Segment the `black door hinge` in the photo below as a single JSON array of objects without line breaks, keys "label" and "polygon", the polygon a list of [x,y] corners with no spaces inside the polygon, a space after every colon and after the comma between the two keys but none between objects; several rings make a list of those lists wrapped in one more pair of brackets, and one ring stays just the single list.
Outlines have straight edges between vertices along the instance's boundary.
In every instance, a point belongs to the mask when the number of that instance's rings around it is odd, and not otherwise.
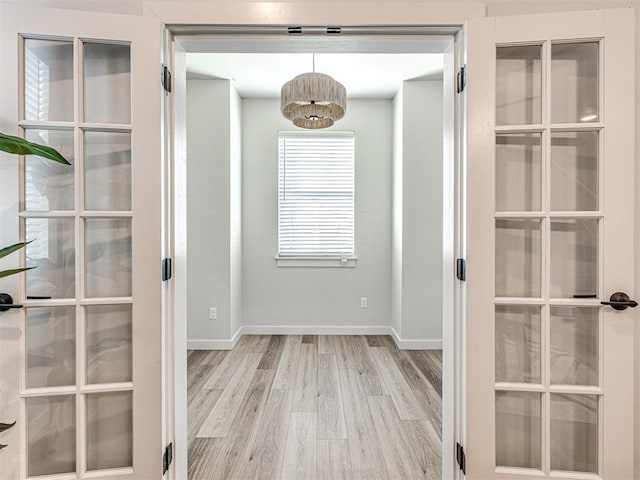
[{"label": "black door hinge", "polygon": [[456,443],[456,460],[459,467],[462,472],[462,473],[466,475],[466,457],[464,449],[465,448],[460,445],[460,443]]},{"label": "black door hinge", "polygon": [[464,89],[466,85],[467,76],[466,65],[463,65],[460,69],[457,74],[457,78],[456,85],[457,93],[461,93]]},{"label": "black door hinge", "polygon": [[170,466],[172,462],[173,456],[173,445],[171,442],[165,449],[163,456],[163,477],[169,469]]},{"label": "black door hinge", "polygon": [[164,258],[162,261],[162,268],[161,266],[162,274],[162,281],[166,281],[172,278],[172,259],[170,258]]},{"label": "black door hinge", "polygon": [[462,281],[466,281],[466,260],[461,258],[456,259],[456,276],[458,280]]},{"label": "black door hinge", "polygon": [[169,69],[166,65],[162,64],[161,65],[161,82],[164,89],[166,93],[171,93],[172,89],[172,80],[171,73]]}]

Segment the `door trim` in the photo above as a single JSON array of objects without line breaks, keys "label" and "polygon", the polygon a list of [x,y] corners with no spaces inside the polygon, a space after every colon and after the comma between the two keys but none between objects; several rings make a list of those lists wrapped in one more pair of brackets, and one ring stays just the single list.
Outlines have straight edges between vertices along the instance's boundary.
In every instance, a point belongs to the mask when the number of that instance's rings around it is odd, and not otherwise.
[{"label": "door trim", "polygon": [[[455,178],[464,170],[461,144],[466,123],[462,120],[463,102],[455,93],[455,73],[461,65],[464,45],[456,39],[460,32],[465,18],[483,16],[485,11],[475,5],[458,16],[448,13],[439,25],[448,25],[458,33],[448,36],[449,44],[446,48],[445,74],[451,81],[445,83],[445,90],[451,98],[447,105],[451,111],[445,118],[444,128],[450,132],[444,151],[450,165],[445,171],[447,184],[444,191],[451,195],[457,207],[445,212],[447,221],[454,229],[446,239],[453,243],[443,258],[443,296],[450,301],[443,305],[443,318],[451,318],[451,322],[443,322],[443,380],[443,438],[442,465],[443,479],[461,478],[454,457],[456,442],[464,443],[464,438],[459,436],[465,429],[458,416],[465,410],[462,384],[466,378],[459,373],[464,367],[464,350],[459,343],[464,331],[463,314],[465,309],[456,298],[460,293],[454,271],[455,253],[463,251],[460,241],[465,238],[463,221],[457,217],[465,206],[457,197],[465,183]],[[179,34],[182,27],[200,23],[192,16],[190,22],[169,15],[173,20],[166,33],[170,40],[165,51],[165,62],[170,66],[175,84],[175,92],[165,111],[165,150],[173,157],[167,162],[168,174],[172,178],[169,203],[177,210],[169,214],[178,222],[178,211],[186,219],[186,200],[181,192],[186,191],[186,74],[185,55],[189,42],[196,36]],[[173,382],[165,387],[165,395],[173,395],[174,432],[177,439],[186,438],[186,422],[177,421],[183,416],[180,405],[187,405],[186,390],[177,387],[186,384],[186,356],[180,351],[186,348],[186,323],[175,320],[186,318],[186,299],[180,299],[179,291],[185,296],[186,286],[175,280],[169,282],[174,300],[174,311],[164,314],[168,329],[173,335],[173,364],[166,367],[173,370]],[[388,27],[392,35],[420,34],[435,26],[441,29],[436,22],[427,25],[406,27],[400,30],[396,26],[407,24],[424,13],[419,4],[404,5],[400,12],[395,11],[397,4],[376,3],[371,5],[358,3],[356,8],[376,11],[381,6],[392,6],[395,12],[379,18],[380,26],[375,26],[375,32],[384,32]],[[167,255],[176,258],[176,278],[186,277],[186,240],[175,230],[170,234],[173,250]],[[171,478],[182,478],[187,472],[187,444],[176,441],[176,458]],[[225,27],[206,27],[220,32],[213,36],[219,38],[238,34],[229,20],[236,21],[237,17],[227,17],[223,12],[214,23]],[[300,14],[280,17],[281,21],[290,24],[303,24]],[[263,25],[255,29],[255,36],[265,29],[285,29],[276,25]],[[178,276],[177,257],[182,257],[185,264],[184,273]],[[338,20],[341,15],[334,13],[331,24],[347,24]],[[242,17],[241,24],[251,24],[250,17]],[[244,26],[242,30],[245,34],[253,28]],[[445,4],[429,4],[437,9]],[[294,4],[286,4],[286,10]],[[326,10],[326,3],[321,7]]]},{"label": "door trim", "polygon": [[[227,26],[240,25],[266,26],[299,25],[408,26],[420,25],[433,27],[450,26],[462,26],[468,19],[485,17],[485,2],[395,2],[391,1],[379,2],[279,2],[268,3],[258,2],[217,2],[210,4],[194,1],[161,1],[149,0],[145,2],[147,8],[171,29],[175,28],[208,25],[223,25]],[[422,18],[429,21],[415,21]]]}]

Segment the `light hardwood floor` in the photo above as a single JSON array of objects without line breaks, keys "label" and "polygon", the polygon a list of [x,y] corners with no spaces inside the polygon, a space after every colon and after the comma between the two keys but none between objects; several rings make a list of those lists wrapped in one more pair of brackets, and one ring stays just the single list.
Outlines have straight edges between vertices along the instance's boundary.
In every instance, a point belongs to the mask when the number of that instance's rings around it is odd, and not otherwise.
[{"label": "light hardwood floor", "polygon": [[312,480],[441,479],[441,351],[400,351],[389,336],[249,335],[242,337],[233,351],[189,351],[188,356],[188,420],[189,480],[265,479]]}]

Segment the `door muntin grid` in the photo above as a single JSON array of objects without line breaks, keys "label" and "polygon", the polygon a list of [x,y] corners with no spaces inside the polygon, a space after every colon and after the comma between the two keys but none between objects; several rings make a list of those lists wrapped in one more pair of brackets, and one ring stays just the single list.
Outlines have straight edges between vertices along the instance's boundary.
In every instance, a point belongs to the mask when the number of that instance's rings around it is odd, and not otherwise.
[{"label": "door muntin grid", "polygon": [[602,112],[602,40],[548,41],[530,44],[497,46],[496,113],[495,314],[496,470],[504,473],[553,475],[555,471],[570,471],[577,478],[601,474],[602,463],[602,348],[603,315],[598,305],[602,295],[602,258],[603,232],[602,195],[603,125]]},{"label": "door muntin grid", "polygon": [[[22,287],[24,294],[21,399],[23,416],[26,420],[22,435],[27,458],[23,470],[29,477],[61,473],[66,478],[83,478],[89,472],[91,477],[133,473],[132,291],[131,120],[131,48],[127,42],[73,38],[47,38],[25,35],[20,38],[20,128],[25,138],[58,147],[71,160],[72,166],[66,168],[32,156],[22,160],[20,198],[21,235],[23,239],[42,238],[30,244],[22,259],[29,266],[39,266],[29,272]],[[58,438],[66,438],[65,446],[57,445]]]}]

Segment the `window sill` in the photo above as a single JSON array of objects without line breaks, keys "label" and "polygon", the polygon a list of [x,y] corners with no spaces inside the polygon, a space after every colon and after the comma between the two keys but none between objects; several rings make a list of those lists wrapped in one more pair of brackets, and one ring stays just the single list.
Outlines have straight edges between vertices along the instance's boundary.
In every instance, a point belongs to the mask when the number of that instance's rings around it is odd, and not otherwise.
[{"label": "window sill", "polygon": [[353,256],[342,257],[340,256],[283,256],[275,255],[276,267],[302,267],[311,268],[315,267],[320,268],[354,268],[356,265],[357,257]]}]

